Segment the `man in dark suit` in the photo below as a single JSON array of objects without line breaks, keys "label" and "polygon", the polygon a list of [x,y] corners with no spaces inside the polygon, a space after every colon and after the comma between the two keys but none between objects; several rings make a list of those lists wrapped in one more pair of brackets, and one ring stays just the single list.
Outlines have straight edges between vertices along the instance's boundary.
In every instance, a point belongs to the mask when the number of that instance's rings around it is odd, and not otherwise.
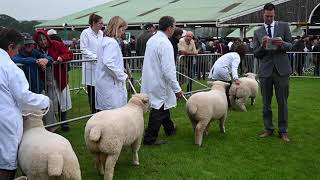
[{"label": "man in dark suit", "polygon": [[149,23],[146,23],[144,27],[145,31],[139,36],[136,42],[136,52],[138,56],[144,56],[146,47],[146,44],[150,37],[153,36],[156,30],[153,24]]},{"label": "man in dark suit", "polygon": [[[288,24],[286,23],[274,21],[275,13],[275,5],[269,3],[264,6],[263,13],[264,25],[262,26],[254,32],[254,55],[260,60],[259,73],[258,73],[261,85],[261,91],[263,99],[263,116],[265,131],[259,136],[263,138],[271,136],[273,134],[274,128],[272,121],[272,113],[271,104],[273,93],[273,88],[274,86],[278,107],[278,121],[279,135],[282,140],[289,143],[288,132],[288,110],[287,101],[289,94],[289,76],[291,73],[291,69],[288,56],[285,52],[290,50],[292,46],[291,42],[292,38]],[[269,48],[272,46],[276,48]],[[276,37],[276,39],[270,39]]]}]

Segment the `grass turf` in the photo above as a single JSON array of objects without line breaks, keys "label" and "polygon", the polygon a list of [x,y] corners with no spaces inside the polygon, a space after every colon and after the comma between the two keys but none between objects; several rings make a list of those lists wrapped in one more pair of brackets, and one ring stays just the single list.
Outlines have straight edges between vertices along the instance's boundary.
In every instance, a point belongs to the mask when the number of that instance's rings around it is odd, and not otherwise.
[{"label": "grass turf", "polygon": [[[213,122],[208,136],[204,136],[203,146],[199,148],[194,143],[194,134],[185,111],[185,103],[183,99],[179,100],[177,108],[171,110],[172,119],[178,126],[177,135],[167,138],[161,128],[159,138],[167,140],[167,144],[153,147],[142,146],[139,153],[140,161],[140,166],[136,167],[132,165],[132,154],[130,148],[124,148],[116,165],[113,179],[316,179],[320,178],[320,160],[319,129],[320,125],[319,114],[320,110],[319,106],[320,98],[317,94],[320,88],[319,79],[299,79],[291,78],[290,82],[289,111],[289,131],[290,143],[284,143],[276,136],[264,139],[258,138],[257,134],[263,130],[262,115],[262,104],[260,95],[257,99],[255,106],[248,106],[248,112],[244,113],[237,110],[229,110],[226,125],[226,134],[219,133],[218,122]],[[66,133],[57,131],[70,141],[78,157],[81,167],[83,180],[95,180],[102,179],[94,165],[93,158],[85,146],[83,134],[86,120],[82,120],[71,124],[71,131]],[[79,112],[87,115],[89,111],[86,94],[81,91],[77,93],[73,91],[73,109],[69,114],[69,118],[73,116],[79,116]],[[274,126],[277,127],[277,107],[275,97],[273,103]],[[146,113],[144,122],[148,122],[148,113]]]}]

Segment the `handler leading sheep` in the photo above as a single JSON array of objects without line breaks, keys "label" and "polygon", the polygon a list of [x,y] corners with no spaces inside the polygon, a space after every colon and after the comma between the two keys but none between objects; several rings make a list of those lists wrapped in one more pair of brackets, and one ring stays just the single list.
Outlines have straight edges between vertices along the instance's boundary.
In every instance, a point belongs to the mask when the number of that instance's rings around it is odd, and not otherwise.
[{"label": "handler leading sheep", "polygon": [[145,145],[152,145],[163,144],[166,142],[162,140],[157,140],[159,130],[162,124],[163,125],[165,132],[168,136],[175,134],[176,128],[170,117],[170,108],[176,106],[176,97],[181,97],[183,94],[176,77],[176,71],[173,48],[168,38],[173,35],[175,27],[175,18],[168,16],[164,16],[159,21],[159,31],[148,40],[144,59],[144,63],[142,73],[142,79],[141,92],[146,94],[150,97],[151,109],[148,126],[145,133],[144,142]]}]

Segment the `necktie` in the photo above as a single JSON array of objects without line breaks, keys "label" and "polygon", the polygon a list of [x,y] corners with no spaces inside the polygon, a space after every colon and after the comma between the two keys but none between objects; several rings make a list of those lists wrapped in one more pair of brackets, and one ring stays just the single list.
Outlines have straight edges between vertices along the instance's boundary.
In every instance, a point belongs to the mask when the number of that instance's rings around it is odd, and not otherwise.
[{"label": "necktie", "polygon": [[272,34],[271,29],[272,26],[268,25],[267,28],[267,32],[269,37],[272,38]]}]

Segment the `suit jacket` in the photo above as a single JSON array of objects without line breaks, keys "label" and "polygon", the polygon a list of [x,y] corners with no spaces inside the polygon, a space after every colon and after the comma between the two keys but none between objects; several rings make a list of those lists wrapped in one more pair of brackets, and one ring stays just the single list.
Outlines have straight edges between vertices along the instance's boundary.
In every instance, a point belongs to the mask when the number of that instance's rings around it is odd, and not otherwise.
[{"label": "suit jacket", "polygon": [[264,26],[262,26],[254,32],[253,46],[254,52],[255,57],[260,60],[259,67],[259,71],[258,73],[259,77],[267,77],[271,76],[274,68],[275,67],[278,72],[281,76],[289,76],[291,73],[291,68],[288,55],[287,56],[286,52],[292,49],[292,45],[291,43],[292,39],[288,23],[280,22],[275,22],[274,31],[274,37],[281,37],[284,42],[282,46],[275,50],[266,50],[262,45],[262,38],[267,35],[267,33]]},{"label": "suit jacket", "polygon": [[146,44],[150,37],[154,35],[155,34],[147,31],[146,31],[141,35],[139,36],[136,42],[136,52],[138,56],[144,56],[146,48]]}]

